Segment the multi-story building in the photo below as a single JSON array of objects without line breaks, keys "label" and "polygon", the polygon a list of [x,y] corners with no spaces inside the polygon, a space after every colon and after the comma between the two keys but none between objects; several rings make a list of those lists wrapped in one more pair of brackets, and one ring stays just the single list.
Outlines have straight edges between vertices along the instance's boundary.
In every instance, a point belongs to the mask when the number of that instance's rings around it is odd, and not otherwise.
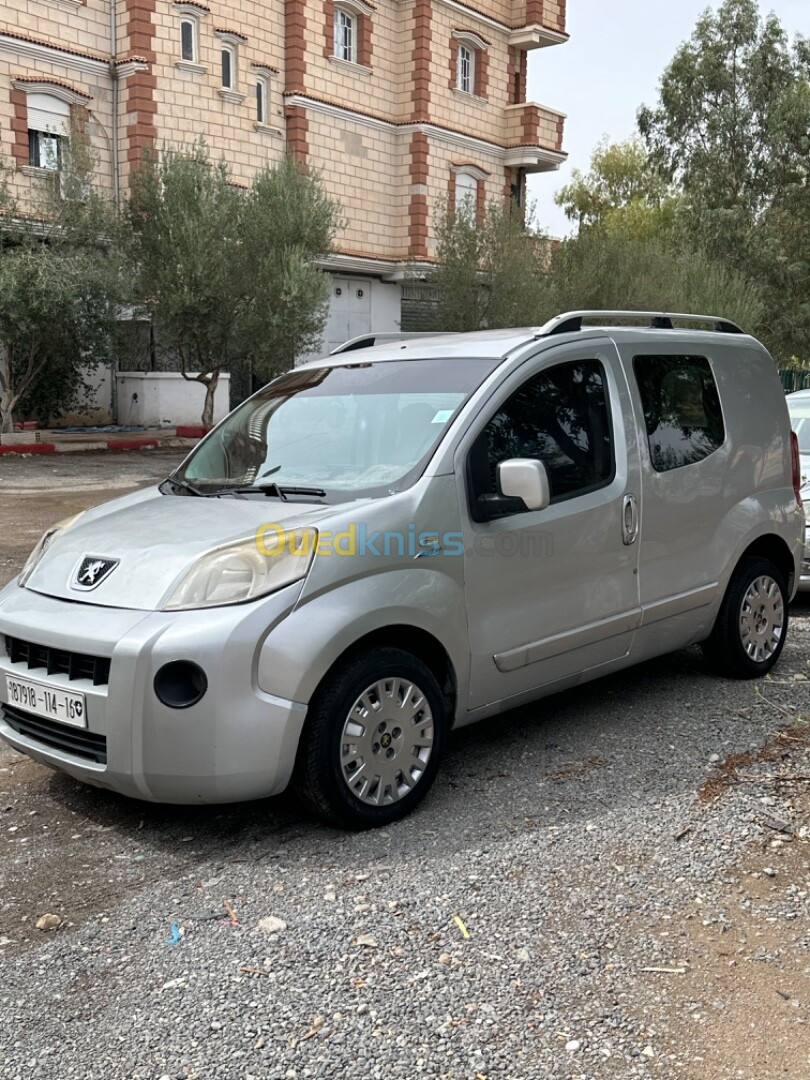
[{"label": "multi-story building", "polygon": [[340,201],[345,225],[327,265],[334,277],[326,345],[360,333],[395,329],[400,322],[401,282],[427,268],[435,251],[435,215],[445,202],[467,200],[479,215],[492,198],[523,199],[526,173],[557,169],[562,161],[563,114],[526,101],[527,52],[566,41],[564,0],[267,0],[7,0],[0,15],[0,153],[14,167],[13,184],[24,198],[57,166],[72,131],[81,126],[95,151],[97,181],[122,198],[146,146],[179,147],[204,137],[213,156],[227,159],[235,182],[248,183],[253,172],[289,150],[321,175],[328,193]]}]

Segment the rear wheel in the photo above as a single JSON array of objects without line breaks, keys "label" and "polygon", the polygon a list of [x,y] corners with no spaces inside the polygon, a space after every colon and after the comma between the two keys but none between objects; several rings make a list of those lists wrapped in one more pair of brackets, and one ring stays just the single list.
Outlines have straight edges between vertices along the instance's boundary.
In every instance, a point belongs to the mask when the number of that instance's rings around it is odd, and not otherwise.
[{"label": "rear wheel", "polygon": [[294,788],[305,803],[321,818],[352,829],[384,825],[405,816],[422,800],[434,780],[446,739],[447,713],[443,695],[431,670],[412,654],[393,648],[382,648],[366,654],[360,654],[327,675],[310,706],[297,761]]},{"label": "rear wheel", "polygon": [[776,566],[767,559],[748,556],[740,562],[729,584],[711,636],[703,645],[704,653],[711,664],[719,673],[737,678],[754,678],[767,674],[776,663],[784,645],[788,624],[788,599],[784,578]]}]

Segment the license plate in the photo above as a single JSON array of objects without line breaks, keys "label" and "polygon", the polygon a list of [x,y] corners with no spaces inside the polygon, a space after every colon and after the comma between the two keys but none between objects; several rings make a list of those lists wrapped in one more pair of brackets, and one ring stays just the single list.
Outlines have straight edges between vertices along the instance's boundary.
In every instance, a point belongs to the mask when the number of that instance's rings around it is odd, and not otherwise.
[{"label": "license plate", "polygon": [[8,704],[32,714],[75,727],[87,728],[85,695],[66,692],[59,688],[33,681],[20,679],[6,675],[6,691]]}]

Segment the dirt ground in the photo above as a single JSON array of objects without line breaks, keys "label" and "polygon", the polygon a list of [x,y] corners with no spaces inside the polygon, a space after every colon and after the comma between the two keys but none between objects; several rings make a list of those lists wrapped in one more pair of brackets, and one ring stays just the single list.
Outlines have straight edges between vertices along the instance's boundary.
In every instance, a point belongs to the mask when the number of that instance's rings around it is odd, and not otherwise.
[{"label": "dirt ground", "polygon": [[[745,759],[717,760],[704,786],[695,790],[695,802],[711,810],[741,793],[757,793],[756,829],[738,861],[727,870],[723,896],[706,912],[696,883],[695,899],[674,918],[636,929],[656,950],[634,989],[636,1010],[653,1018],[665,1010],[674,1040],[701,1050],[677,1075],[702,1080],[741,1076],[766,1080],[810,1078],[810,929],[806,921],[810,883],[810,712],[807,693],[810,658],[810,605],[801,600],[792,608],[794,648],[763,692],[774,713],[773,736]],[[149,891],[151,881],[184,875],[201,859],[242,862],[256,858],[269,824],[266,805],[170,811],[92,791],[0,746],[0,861],[3,883],[0,899],[0,960],[44,946],[33,924],[45,899],[68,928],[107,918],[125,899]],[[134,454],[86,454],[44,459],[0,459],[0,585],[16,574],[44,528],[58,519],[166,476],[181,455],[164,451]],[[319,851],[318,828],[301,823],[295,808],[282,801],[273,804],[273,839],[277,850]],[[596,756],[576,766],[582,774],[600,769]],[[560,771],[560,783],[578,778]],[[156,862],[148,854],[156,848],[161,854]]]}]

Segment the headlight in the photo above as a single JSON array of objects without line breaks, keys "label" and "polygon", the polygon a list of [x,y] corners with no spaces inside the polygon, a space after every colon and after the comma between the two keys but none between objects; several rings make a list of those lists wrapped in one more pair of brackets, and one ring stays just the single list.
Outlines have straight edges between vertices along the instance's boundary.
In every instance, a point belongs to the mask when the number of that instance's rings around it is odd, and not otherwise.
[{"label": "headlight", "polygon": [[53,544],[57,538],[74,525],[84,512],[83,511],[75,515],[66,518],[49,528],[43,535],[29,556],[18,579],[18,585],[24,586],[43,557]]},{"label": "headlight", "polygon": [[182,610],[235,604],[255,599],[278,590],[303,578],[307,573],[316,549],[318,533],[316,529],[304,528],[285,533],[274,542],[271,554],[264,553],[271,549],[258,539],[243,541],[220,548],[201,557],[189,570],[164,605],[162,610]]}]

